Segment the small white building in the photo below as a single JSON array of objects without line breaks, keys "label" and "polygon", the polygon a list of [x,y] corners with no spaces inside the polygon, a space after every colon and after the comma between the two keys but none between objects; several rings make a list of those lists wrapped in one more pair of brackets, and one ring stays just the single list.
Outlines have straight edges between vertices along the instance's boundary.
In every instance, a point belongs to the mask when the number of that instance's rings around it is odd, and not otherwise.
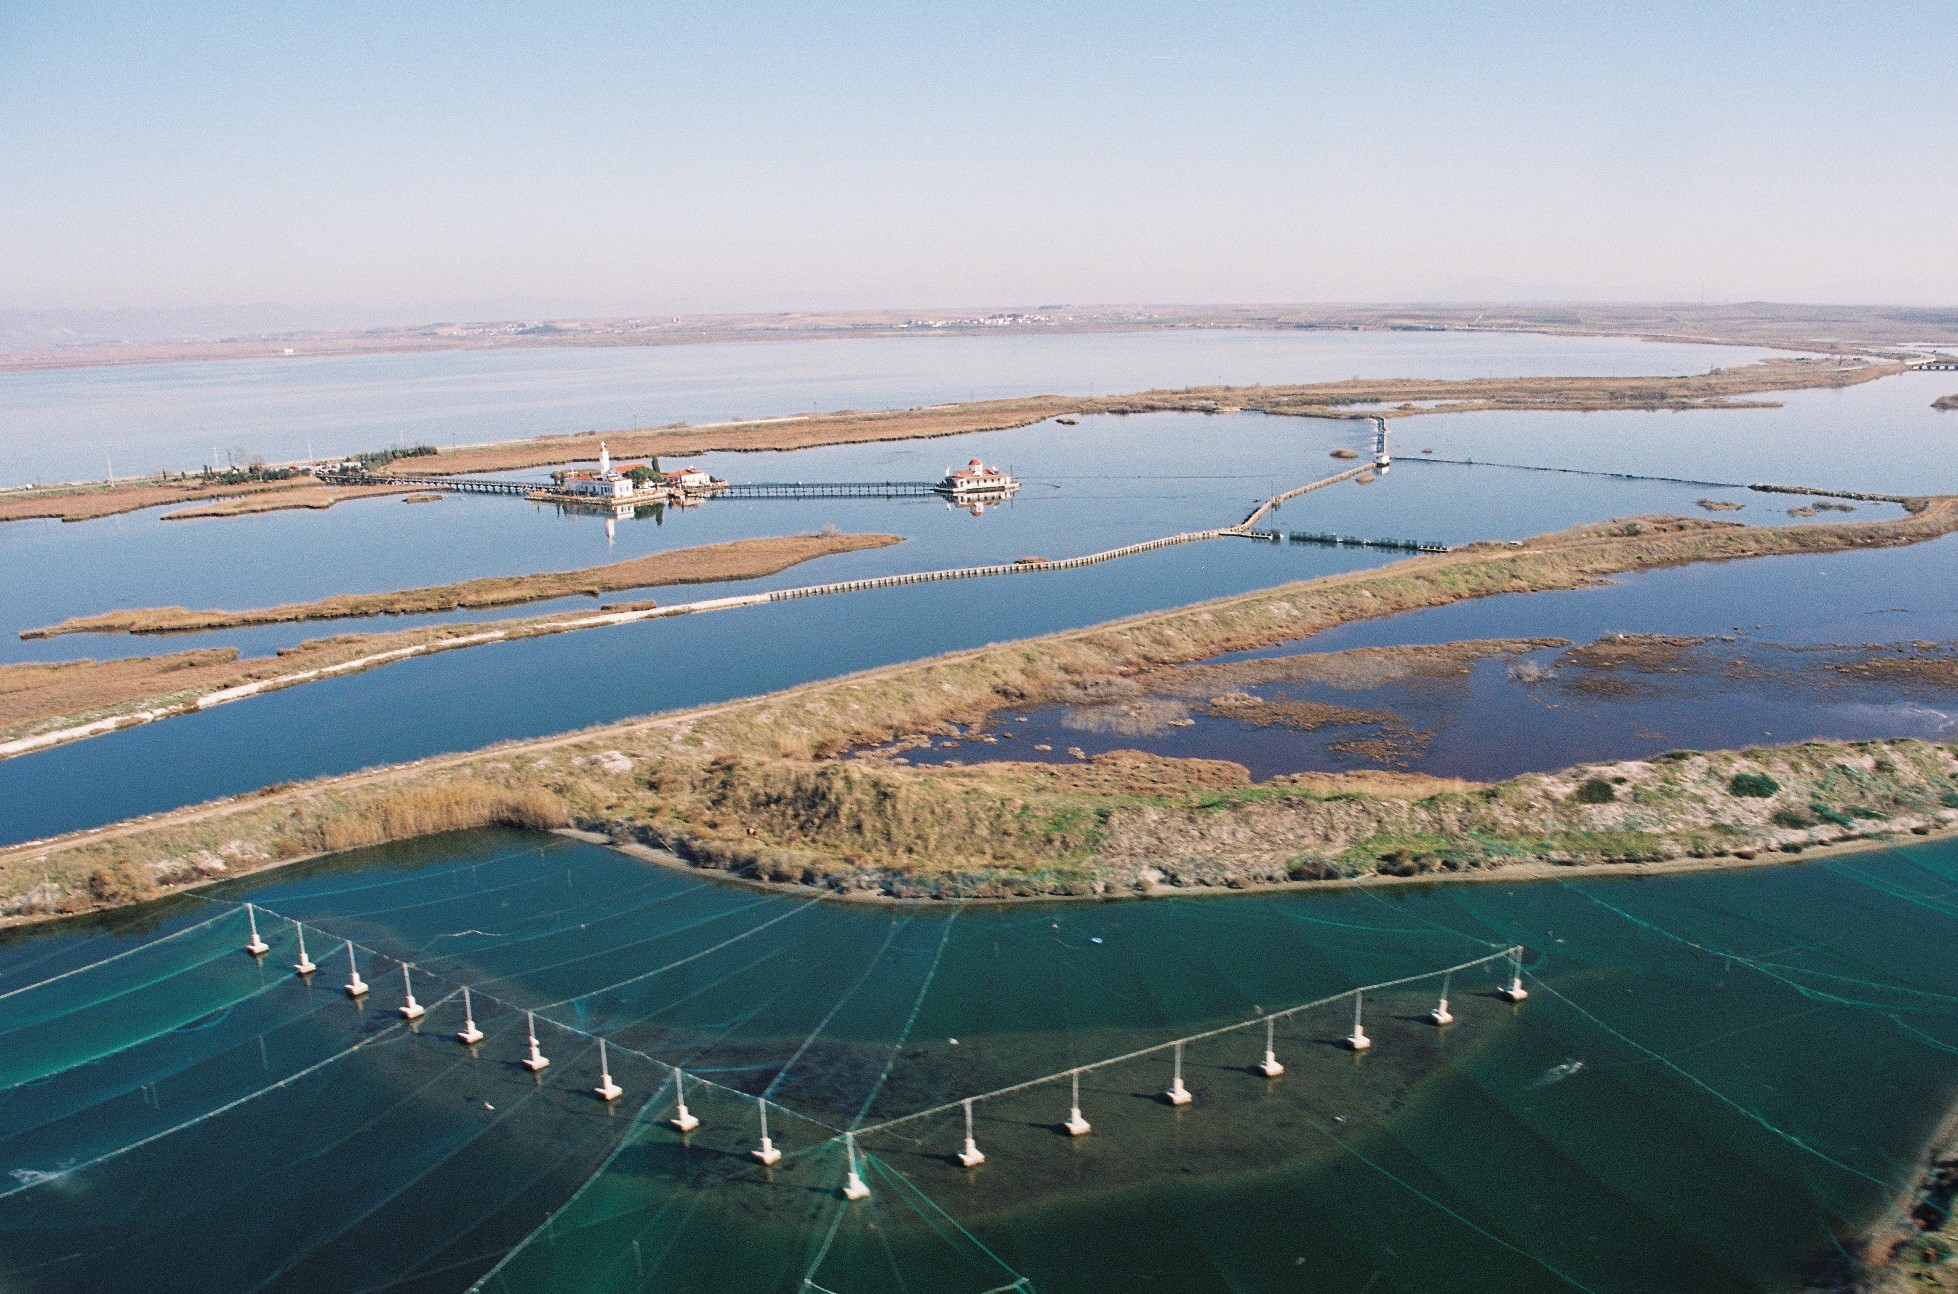
[{"label": "small white building", "polygon": [[692,467],[682,467],[662,472],[664,480],[669,487],[687,491],[696,491],[708,489],[717,482],[707,471]]},{"label": "small white building", "polygon": [[974,457],[966,467],[949,469],[935,488],[939,493],[958,498],[974,496],[1005,496],[1017,491],[1021,483],[1015,478],[985,464],[979,459]]},{"label": "small white building", "polygon": [[562,479],[561,488],[567,493],[606,499],[623,499],[631,497],[635,490],[635,482],[613,468],[607,446],[602,442],[598,470],[568,473]]}]

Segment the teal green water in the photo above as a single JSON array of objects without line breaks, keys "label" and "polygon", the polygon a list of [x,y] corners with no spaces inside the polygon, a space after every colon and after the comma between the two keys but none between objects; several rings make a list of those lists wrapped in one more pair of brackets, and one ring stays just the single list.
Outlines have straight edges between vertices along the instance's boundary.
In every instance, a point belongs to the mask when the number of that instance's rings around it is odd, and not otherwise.
[{"label": "teal green water", "polygon": [[[1947,843],[1714,875],[1396,888],[1086,904],[904,909],[758,894],[553,838],[477,832],[351,856],[103,921],[16,936],[0,952],[0,1289],[155,1290],[789,1290],[1113,1290],[1784,1290],[1839,1256],[1839,1243],[1883,1216],[1958,1088],[1958,849]],[[1422,1021],[1441,985],[1427,978],[1366,996],[1367,1054],[1337,1047],[1352,1022],[1349,997],[1277,1024],[1278,1080],[1257,1076],[1264,1013],[1485,957],[1515,942],[1528,948],[1530,1000],[1499,1000],[1500,962],[1454,975],[1449,1029]],[[1091,1070],[1081,1084],[1089,1137],[1058,1135],[1070,1098],[1064,1079],[980,1102],[974,1132],[988,1162],[969,1173],[949,1160],[963,1136],[957,1107],[884,1127],[886,1121],[1191,1034],[1241,1023],[1252,1027],[1190,1044],[1183,1059],[1192,1105],[1167,1106],[1168,1052]],[[843,1129],[855,1127],[869,1199],[845,1205]],[[752,1161],[760,1097],[785,1160],[771,1169]],[[473,1051],[454,1042],[465,983],[488,1039]],[[599,1102],[595,1032],[608,1037],[620,1101]],[[352,938],[372,994],[358,1007],[342,996],[347,953]],[[398,958],[412,961],[425,1019],[404,1025]],[[536,1009],[547,1071],[524,1072],[524,1008]],[[247,897],[273,950],[260,964],[242,953]],[[682,1066],[696,1132],[675,1132],[673,1064]],[[297,980],[293,920],[321,971]]]}]

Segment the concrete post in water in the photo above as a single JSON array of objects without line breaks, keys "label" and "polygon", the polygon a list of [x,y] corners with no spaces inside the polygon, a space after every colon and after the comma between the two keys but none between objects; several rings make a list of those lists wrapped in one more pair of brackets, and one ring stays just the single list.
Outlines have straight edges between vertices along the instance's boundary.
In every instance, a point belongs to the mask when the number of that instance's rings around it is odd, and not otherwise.
[{"label": "concrete post in water", "polygon": [[369,987],[358,974],[356,952],[353,944],[350,939],[346,944],[350,966],[350,978],[343,990],[350,999],[357,1001],[369,992]]},{"label": "concrete post in water", "polygon": [[1267,1015],[1266,1042],[1263,1061],[1258,1065],[1258,1071],[1266,1078],[1276,1078],[1284,1073],[1284,1066],[1277,1059],[1275,1053],[1275,1017]]},{"label": "concrete post in water", "polygon": [[780,1161],[782,1153],[772,1142],[769,1135],[767,1121],[767,1106],[765,1098],[757,1098],[757,1102],[760,1122],[760,1139],[758,1148],[751,1152],[752,1156],[765,1166],[771,1166]]},{"label": "concrete post in water", "polygon": [[609,1103],[615,1100],[623,1094],[623,1089],[614,1082],[609,1070],[607,1047],[605,1039],[601,1037],[599,1043],[601,1074],[600,1084],[593,1091],[603,1101]]},{"label": "concrete post in water", "polygon": [[298,941],[298,959],[294,966],[295,973],[301,977],[309,976],[316,972],[318,966],[309,959],[304,944],[303,927],[295,921],[294,925]]},{"label": "concrete post in water", "polygon": [[1069,1117],[1062,1126],[1069,1136],[1076,1137],[1086,1135],[1091,1132],[1092,1126],[1083,1116],[1080,1105],[1079,1088],[1079,1070],[1071,1071],[1071,1103]]},{"label": "concrete post in water", "polygon": [[418,1003],[413,995],[410,968],[407,963],[402,963],[405,1001],[398,1009],[402,1018],[407,1021],[413,1021],[422,1017],[425,1013],[425,1008]]},{"label": "concrete post in water", "polygon": [[842,1195],[846,1200],[855,1201],[865,1198],[870,1194],[869,1188],[862,1180],[858,1173],[854,1140],[854,1134],[845,1132],[845,1141],[848,1170],[845,1184],[842,1189]]},{"label": "concrete post in water", "polygon": [[1512,1003],[1519,1003],[1525,1000],[1529,995],[1523,984],[1521,976],[1522,964],[1522,947],[1518,946],[1512,950],[1513,967],[1511,983],[1499,991],[1499,996]]},{"label": "concrete post in water", "polygon": [[1183,1083],[1183,1058],[1184,1044],[1180,1041],[1174,1044],[1174,1063],[1172,1084],[1164,1096],[1165,1100],[1173,1106],[1181,1106],[1189,1104],[1194,1099]]},{"label": "concrete post in water", "polygon": [[669,1121],[672,1126],[683,1133],[689,1133],[699,1126],[699,1120],[689,1112],[684,1099],[684,1073],[676,1067],[674,1073],[676,1091],[677,1113]]},{"label": "concrete post in water", "polygon": [[977,1147],[974,1137],[973,1120],[973,1103],[970,1099],[962,1101],[965,1128],[963,1150],[958,1154],[957,1159],[962,1166],[969,1169],[976,1167],[984,1162],[986,1157]]},{"label": "concrete post in water", "polygon": [[246,907],[250,934],[249,941],[244,950],[250,955],[256,958],[264,956],[269,950],[269,945],[262,940],[256,926],[254,905],[247,903]]},{"label": "concrete post in water", "polygon": [[1355,990],[1354,1030],[1345,1041],[1345,1045],[1354,1052],[1364,1051],[1372,1045],[1372,1041],[1364,1032],[1362,1021],[1363,992]]},{"label": "concrete post in water", "polygon": [[456,1037],[458,1041],[467,1046],[473,1046],[483,1040],[484,1035],[474,1021],[469,989],[464,985],[462,991],[465,1013],[465,1020],[463,1029],[457,1033]]},{"label": "concrete post in water", "polygon": [[1438,1027],[1452,1023],[1454,1018],[1449,1010],[1449,1002],[1448,995],[1450,978],[1446,974],[1437,1006],[1428,1013],[1427,1018],[1430,1023]]},{"label": "concrete post in water", "polygon": [[528,1054],[520,1063],[525,1069],[534,1074],[539,1073],[550,1065],[550,1060],[541,1053],[539,1041],[535,1033],[534,1012],[527,1012]]}]

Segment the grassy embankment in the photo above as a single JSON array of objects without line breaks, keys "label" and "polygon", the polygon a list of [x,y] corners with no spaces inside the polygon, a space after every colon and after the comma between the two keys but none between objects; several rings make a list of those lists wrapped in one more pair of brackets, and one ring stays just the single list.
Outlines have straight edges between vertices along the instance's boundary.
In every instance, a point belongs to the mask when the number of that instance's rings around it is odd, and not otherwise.
[{"label": "grassy embankment", "polygon": [[[169,885],[437,829],[496,823],[571,825],[672,849],[695,864],[762,881],[895,896],[1140,892],[1160,884],[1246,886],[1331,876],[1476,872],[1532,865],[1733,858],[1900,830],[1941,828],[1958,818],[1953,750],[1921,741],[1829,744],[1633,761],[1477,785],[1395,774],[1303,775],[1252,785],[1239,764],[1118,754],[1080,766],[989,764],[960,768],[901,767],[836,757],[854,747],[1078,690],[1084,683],[1305,636],[1336,624],[1506,592],[1583,587],[1615,574],[1695,562],[1914,543],[1958,530],[1958,501],[1941,497],[1896,520],[1757,529],[1708,519],[1638,519],[1587,526],[1514,545],[1488,544],[1048,637],[978,649],[711,707],[288,787],[0,852],[0,906],[16,917],[108,905]],[[1731,778],[1746,771],[1767,775],[1777,788],[1764,799],[1730,793]],[[1611,790],[1601,803],[1575,793],[1595,778]]]},{"label": "grassy embankment", "polygon": [[[1300,385],[1186,388],[1101,397],[1037,396],[874,412],[851,411],[690,427],[685,425],[541,437],[427,453],[379,467],[411,474],[481,474],[595,459],[602,438],[616,457],[655,455],[675,459],[706,452],[770,450],[941,437],[1024,427],[1060,416],[1241,410],[1278,415],[1352,417],[1358,404],[1389,417],[1487,410],[1586,411],[1763,407],[1751,397],[1779,391],[1851,386],[1902,371],[1899,361],[1847,362],[1779,358],[1693,375],[1638,377],[1542,377],[1457,380],[1371,379]],[[193,508],[195,515],[212,516],[289,506],[324,507],[334,502],[318,485],[300,481],[218,488],[151,480],[0,491],[0,522],[39,517],[79,520],[165,504],[253,496],[250,506]]]},{"label": "grassy embankment", "polygon": [[[244,658],[232,647],[124,659],[0,665],[0,741],[11,741],[106,721],[194,709],[202,696],[254,683],[304,679],[367,662],[377,665],[406,653],[445,650],[498,634],[497,641],[560,632],[589,616],[573,612],[505,621],[447,624],[379,634],[349,634],[309,640],[266,657]],[[174,608],[109,613],[22,636],[51,632],[170,632],[380,614],[422,614],[466,608],[483,608],[629,589],[761,578],[818,557],[894,544],[898,535],[821,534],[744,540],[650,555],[601,567],[516,577],[497,577],[390,593],[353,595],[245,612],[195,612]]]},{"label": "grassy embankment", "polygon": [[35,487],[0,491],[0,522],[37,519],[80,521],[173,504],[191,503],[205,505],[169,515],[170,520],[292,508],[323,508],[347,498],[379,496],[403,493],[407,487],[389,486],[327,487],[310,478],[213,485],[194,478],[143,478],[123,481]]},{"label": "grassy embankment", "polygon": [[168,521],[221,518],[292,509],[323,510],[343,501],[408,493],[411,487],[379,485],[344,486],[318,484],[302,485],[297,488],[217,500],[163,514],[161,519]]},{"label": "grassy embankment", "polygon": [[569,571],[490,577],[397,591],[346,595],[243,611],[191,610],[179,607],[125,609],[66,620],[57,625],[23,631],[20,637],[32,639],[75,633],[168,633],[384,615],[410,615],[500,607],[574,596],[595,596],[620,590],[761,578],[818,557],[894,545],[901,535],[873,534],[813,534],[745,539],[650,554],[612,564]]}]

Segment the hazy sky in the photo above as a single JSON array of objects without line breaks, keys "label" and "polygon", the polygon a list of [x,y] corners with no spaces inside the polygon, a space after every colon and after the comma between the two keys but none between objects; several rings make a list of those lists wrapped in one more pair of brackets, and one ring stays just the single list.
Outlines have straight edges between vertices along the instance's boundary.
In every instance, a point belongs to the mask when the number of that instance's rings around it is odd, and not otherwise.
[{"label": "hazy sky", "polygon": [[396,308],[536,301],[562,313],[1071,302],[1364,300],[1535,295],[1958,303],[1958,20],[1950,3],[1444,3],[862,4],[363,3],[196,5],[10,0],[0,4],[0,308],[156,307],[263,301]]}]

